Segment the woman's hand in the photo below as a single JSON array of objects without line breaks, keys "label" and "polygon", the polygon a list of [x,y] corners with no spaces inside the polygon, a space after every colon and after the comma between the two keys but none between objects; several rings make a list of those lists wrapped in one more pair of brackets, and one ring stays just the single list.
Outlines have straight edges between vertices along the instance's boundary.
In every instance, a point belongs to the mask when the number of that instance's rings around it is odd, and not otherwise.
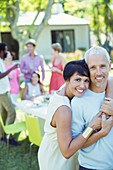
[{"label": "woman's hand", "polygon": [[108,115],[112,115],[113,117],[113,99],[109,98],[105,98],[105,99],[102,104],[101,107],[100,111],[106,113]]},{"label": "woman's hand", "polygon": [[60,73],[61,75],[62,73],[63,72],[59,69],[55,67],[53,67],[52,66],[51,71]]},{"label": "woman's hand", "polygon": [[113,126],[113,116],[110,116],[108,119],[106,115],[107,114],[102,113],[102,128],[100,132],[104,133],[103,134],[103,137],[107,136]]}]

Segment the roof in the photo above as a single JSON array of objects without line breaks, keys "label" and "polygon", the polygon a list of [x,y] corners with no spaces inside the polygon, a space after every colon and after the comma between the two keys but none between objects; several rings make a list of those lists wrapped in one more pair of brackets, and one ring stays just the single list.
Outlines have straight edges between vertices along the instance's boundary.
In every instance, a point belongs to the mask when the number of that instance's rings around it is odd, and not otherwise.
[{"label": "roof", "polygon": [[[75,17],[64,13],[60,13],[58,14],[52,14],[50,19],[48,20],[48,24],[51,25],[87,25],[91,23],[87,20],[81,18]],[[23,26],[27,25],[31,25],[32,24],[34,19],[35,19],[35,17],[37,14],[37,12],[25,12],[21,13],[21,14],[18,21],[18,25]],[[45,14],[44,12],[40,12],[35,22],[35,25],[40,25],[43,19]]]}]

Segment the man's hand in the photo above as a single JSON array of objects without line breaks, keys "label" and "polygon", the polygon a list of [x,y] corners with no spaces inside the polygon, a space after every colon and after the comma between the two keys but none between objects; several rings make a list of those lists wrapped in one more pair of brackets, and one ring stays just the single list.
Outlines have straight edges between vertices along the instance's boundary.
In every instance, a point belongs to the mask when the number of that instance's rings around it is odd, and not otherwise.
[{"label": "man's hand", "polygon": [[89,125],[92,129],[93,127],[93,130],[97,130],[101,129],[101,121],[102,119],[101,114],[103,113],[99,112],[93,119],[90,123]]},{"label": "man's hand", "polygon": [[109,98],[105,98],[105,99],[102,104],[101,107],[100,111],[106,113],[108,115],[109,115],[113,116],[113,99]]},{"label": "man's hand", "polygon": [[103,132],[103,137],[108,135],[108,134],[113,126],[113,116],[110,116],[108,119],[106,115],[107,114],[102,113],[102,127],[101,132]]}]

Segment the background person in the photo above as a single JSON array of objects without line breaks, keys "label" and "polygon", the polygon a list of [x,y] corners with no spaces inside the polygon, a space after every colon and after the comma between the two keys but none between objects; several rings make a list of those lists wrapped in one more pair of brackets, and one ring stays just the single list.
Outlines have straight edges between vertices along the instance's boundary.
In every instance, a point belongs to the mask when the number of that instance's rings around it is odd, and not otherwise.
[{"label": "background person", "polygon": [[26,100],[25,99],[34,101],[36,97],[46,93],[46,92],[43,85],[40,80],[40,76],[38,72],[33,72],[31,76],[31,82],[30,82],[26,84],[24,90],[22,94],[22,100]]},{"label": "background person", "polygon": [[60,54],[61,50],[61,45],[59,43],[56,43],[52,44],[52,56],[51,61],[52,59],[52,65],[51,69],[52,73],[50,81],[49,89],[49,93],[52,93],[57,90],[65,83],[64,81],[63,74],[63,70],[66,63],[66,62],[63,56]]},{"label": "background person", "polygon": [[[64,69],[64,78],[66,82],[66,86],[60,91],[56,92],[51,98],[48,109],[47,114],[48,115],[45,124],[44,131],[45,129],[45,134],[42,140],[38,153],[38,155],[40,170],[75,170],[76,168],[75,152],[82,147],[83,147],[84,144],[88,142],[88,140],[84,138],[82,133],[77,136],[78,137],[72,138],[71,123],[71,111],[70,102],[73,97],[76,96],[80,98],[83,96],[89,85],[89,75],[88,68],[84,61],[72,61],[68,63],[67,63],[65,68]],[[111,120],[104,120],[104,124],[102,123],[102,127],[102,128],[98,134],[97,132],[95,137],[92,136],[94,142],[95,142],[102,137],[108,133],[112,127]],[[100,125],[101,119],[98,114],[89,125],[86,125],[91,128],[92,128],[92,132],[96,129],[100,129]],[[102,117],[102,121],[103,122],[103,118]]]},{"label": "background person", "polygon": [[42,55],[38,55],[35,51],[36,45],[36,43],[34,39],[29,39],[26,43],[26,48],[27,46],[28,53],[23,56],[22,55],[21,62],[21,71],[24,75],[25,81],[28,82],[30,81],[32,73],[35,71],[39,71],[39,67],[41,67],[42,75],[42,79],[43,81],[45,77],[44,64],[44,60]]},{"label": "background person", "polygon": [[[19,67],[19,64],[16,64],[12,67],[6,71],[5,66],[3,61],[4,57],[4,55],[7,51],[7,47],[5,43],[0,43],[0,103],[1,113],[3,120],[3,121],[5,125],[7,120],[7,124],[11,124],[14,123],[16,114],[14,107],[11,101],[10,97],[8,93],[10,91],[10,87],[9,82],[7,75],[13,70]],[[10,135],[9,144],[16,146],[21,144],[20,143],[14,140],[12,136],[13,135]],[[6,135],[3,130],[3,129],[1,125],[1,141],[5,141],[7,143]]]},{"label": "background person", "polygon": [[[10,86],[10,96],[13,104],[15,104],[15,102],[16,102],[18,97],[19,97],[20,88],[19,83],[19,79],[20,71],[17,67],[16,69],[12,70],[8,75]],[[5,62],[5,66],[6,70],[7,70],[14,66],[16,64],[12,61],[13,57],[9,51],[5,54],[4,58]]]}]

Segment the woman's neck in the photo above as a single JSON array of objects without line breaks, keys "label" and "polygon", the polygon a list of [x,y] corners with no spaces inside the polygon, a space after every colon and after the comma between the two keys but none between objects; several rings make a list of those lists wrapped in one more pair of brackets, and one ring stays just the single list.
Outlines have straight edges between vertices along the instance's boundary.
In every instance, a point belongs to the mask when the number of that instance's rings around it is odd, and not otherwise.
[{"label": "woman's neck", "polygon": [[6,65],[12,65],[13,62],[11,61],[9,62],[5,61]]},{"label": "woman's neck", "polygon": [[66,84],[65,91],[65,96],[66,96],[71,100],[74,96],[70,91],[67,85]]}]

